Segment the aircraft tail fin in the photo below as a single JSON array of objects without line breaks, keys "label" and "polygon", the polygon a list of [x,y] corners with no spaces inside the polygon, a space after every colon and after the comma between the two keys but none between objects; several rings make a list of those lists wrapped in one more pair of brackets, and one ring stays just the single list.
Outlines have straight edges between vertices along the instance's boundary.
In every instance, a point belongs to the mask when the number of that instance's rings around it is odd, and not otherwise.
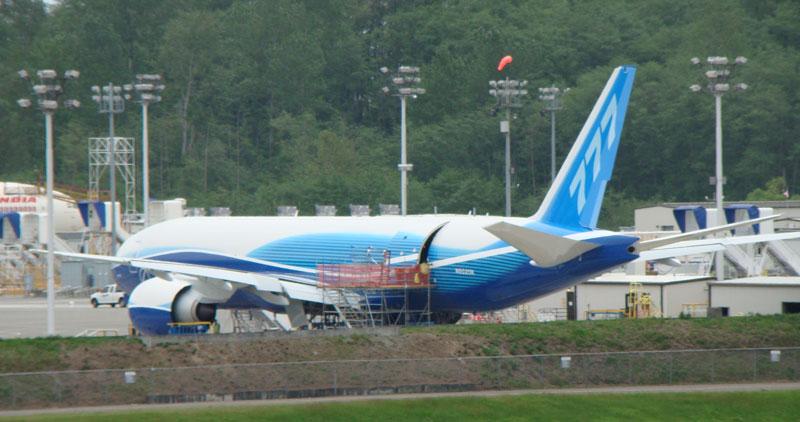
[{"label": "aircraft tail fin", "polygon": [[611,176],[626,112],[635,76],[636,68],[632,66],[621,66],[614,70],[541,205],[534,217],[545,223],[563,227],[592,229],[596,227],[606,185]]}]

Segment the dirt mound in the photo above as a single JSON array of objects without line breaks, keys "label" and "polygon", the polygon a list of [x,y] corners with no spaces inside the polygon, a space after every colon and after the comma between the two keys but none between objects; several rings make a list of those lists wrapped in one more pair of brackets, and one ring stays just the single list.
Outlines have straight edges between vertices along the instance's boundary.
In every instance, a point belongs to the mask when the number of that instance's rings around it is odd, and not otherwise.
[{"label": "dirt mound", "polygon": [[683,349],[800,346],[800,315],[714,319],[674,320],[569,321],[549,323],[443,326],[401,329],[394,335],[345,332],[329,335],[236,336],[154,343],[149,347],[139,338],[50,338],[0,341],[0,373],[29,371],[179,367],[187,366],[283,362],[377,359],[395,359],[588,352]]}]

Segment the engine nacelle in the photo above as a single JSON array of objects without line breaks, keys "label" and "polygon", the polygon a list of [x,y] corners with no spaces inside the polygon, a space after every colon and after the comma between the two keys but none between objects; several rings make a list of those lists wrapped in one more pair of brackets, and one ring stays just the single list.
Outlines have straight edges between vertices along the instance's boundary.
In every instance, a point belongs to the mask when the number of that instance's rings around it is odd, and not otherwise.
[{"label": "engine nacelle", "polygon": [[190,283],[179,280],[168,281],[155,277],[142,282],[131,292],[128,303],[129,315],[133,325],[140,333],[147,335],[163,335],[168,334],[170,323],[183,322],[213,322],[216,315],[216,305],[203,302],[204,297],[191,287]]}]

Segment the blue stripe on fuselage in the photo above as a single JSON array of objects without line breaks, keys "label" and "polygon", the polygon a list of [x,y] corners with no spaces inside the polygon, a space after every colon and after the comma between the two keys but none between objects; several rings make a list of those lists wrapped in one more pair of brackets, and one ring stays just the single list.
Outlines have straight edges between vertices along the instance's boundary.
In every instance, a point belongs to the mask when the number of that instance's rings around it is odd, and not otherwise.
[{"label": "blue stripe on fuselage", "polygon": [[[431,298],[434,310],[479,311],[500,309],[556,291],[584,280],[594,274],[636,258],[626,250],[637,239],[627,236],[616,235],[585,240],[602,246],[573,260],[551,268],[532,267],[529,257],[517,251],[434,268],[431,274],[432,283]],[[377,240],[391,241],[388,237],[383,238],[373,237],[363,242],[355,243],[353,234],[346,234],[338,240],[333,236],[325,236],[324,246],[307,243],[303,259],[285,259],[277,255],[275,241],[249,254],[251,261],[204,251],[184,251],[168,252],[148,258],[178,263],[203,265],[248,272],[313,276],[310,274],[284,268],[284,264],[312,269],[320,262],[353,263],[350,254],[355,247],[372,246],[374,250],[384,245]],[[506,247],[506,243],[501,241],[477,250],[470,250],[432,246],[428,257],[430,262]],[[124,289],[129,292],[127,286],[139,284],[139,270],[126,266],[120,266],[115,269],[117,280]],[[560,235],[572,233],[558,228],[531,223],[534,228]],[[243,303],[231,302],[232,307],[245,307],[258,301],[241,298]],[[274,258],[272,262],[283,266],[277,266],[253,261],[268,256]],[[309,257],[316,253],[322,253],[313,262]],[[303,243],[293,238],[296,247]]]}]

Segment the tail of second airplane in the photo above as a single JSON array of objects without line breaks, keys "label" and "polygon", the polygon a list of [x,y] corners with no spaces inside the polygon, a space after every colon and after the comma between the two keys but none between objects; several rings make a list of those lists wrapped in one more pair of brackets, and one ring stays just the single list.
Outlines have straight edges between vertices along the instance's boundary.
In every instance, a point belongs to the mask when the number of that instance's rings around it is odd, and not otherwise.
[{"label": "tail of second airplane", "polygon": [[545,223],[566,228],[596,228],[598,218],[607,182],[611,177],[626,112],[635,76],[636,68],[632,66],[621,66],[614,70],[539,209],[533,218]]}]

